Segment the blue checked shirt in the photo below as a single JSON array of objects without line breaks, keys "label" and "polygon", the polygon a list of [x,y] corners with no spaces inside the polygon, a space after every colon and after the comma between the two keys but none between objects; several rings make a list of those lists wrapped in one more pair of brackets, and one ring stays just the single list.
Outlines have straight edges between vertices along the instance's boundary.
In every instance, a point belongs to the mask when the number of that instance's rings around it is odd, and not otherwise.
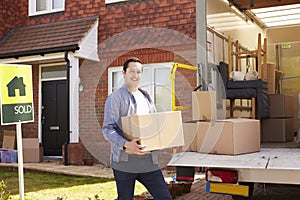
[{"label": "blue checked shirt", "polygon": [[[121,117],[136,114],[137,107],[136,102],[134,97],[127,86],[123,85],[121,88],[109,95],[106,101],[104,109],[104,119],[102,131],[106,140],[108,140],[111,144],[111,160],[115,162],[128,161],[128,154],[124,151],[123,146],[127,140],[123,136],[121,121]],[[146,91],[139,89],[145,96],[149,103],[150,113],[156,112],[155,106],[150,96]],[[156,164],[158,163],[157,152],[153,151],[155,152],[151,152],[152,156],[153,163]]]}]

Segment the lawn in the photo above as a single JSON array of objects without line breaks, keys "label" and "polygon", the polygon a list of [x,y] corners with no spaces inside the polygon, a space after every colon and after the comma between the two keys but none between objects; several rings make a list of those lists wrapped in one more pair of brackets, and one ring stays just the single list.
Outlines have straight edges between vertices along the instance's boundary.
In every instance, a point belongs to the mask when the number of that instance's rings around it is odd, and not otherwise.
[{"label": "lawn", "polygon": [[[81,176],[75,176],[61,175],[46,173],[40,173],[24,172],[24,180],[25,200],[93,200],[112,200],[117,198],[116,188],[114,180],[110,178],[85,177]],[[1,170],[0,168],[0,181],[2,180],[6,181],[7,189],[11,194],[12,200],[19,200],[19,187],[18,172],[13,171]],[[139,195],[145,192],[147,190],[141,184],[137,183],[135,191],[135,195]]]}]

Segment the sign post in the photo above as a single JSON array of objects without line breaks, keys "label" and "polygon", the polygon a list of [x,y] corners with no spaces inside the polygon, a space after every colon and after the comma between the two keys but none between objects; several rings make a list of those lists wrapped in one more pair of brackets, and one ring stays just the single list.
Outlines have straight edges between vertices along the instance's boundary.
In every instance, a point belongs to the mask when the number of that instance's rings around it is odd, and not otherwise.
[{"label": "sign post", "polygon": [[19,192],[20,200],[24,200],[24,178],[23,161],[23,155],[22,138],[21,123],[17,123],[16,126],[17,141],[18,159],[18,166],[19,184]]},{"label": "sign post", "polygon": [[24,200],[24,186],[23,163],[22,131],[21,126],[22,123],[33,122],[34,120],[33,103],[32,72],[31,65],[20,65],[4,64],[0,64],[0,87],[1,121],[1,125],[7,125],[16,124],[17,145],[18,155],[18,162],[19,184],[19,190],[20,200]]}]

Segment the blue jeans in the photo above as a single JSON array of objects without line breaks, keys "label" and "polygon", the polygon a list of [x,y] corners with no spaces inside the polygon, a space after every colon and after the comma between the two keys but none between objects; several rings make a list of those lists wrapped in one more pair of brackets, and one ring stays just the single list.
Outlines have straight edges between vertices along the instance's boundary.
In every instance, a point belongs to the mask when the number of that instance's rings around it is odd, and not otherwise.
[{"label": "blue jeans", "polygon": [[172,198],[166,184],[163,176],[161,170],[151,171],[153,172],[139,173],[130,173],[117,170],[113,169],[115,179],[117,187],[118,195],[118,200],[132,200],[133,198],[134,193],[135,183],[136,180],[143,184],[150,193],[154,199],[155,200],[172,200]]}]

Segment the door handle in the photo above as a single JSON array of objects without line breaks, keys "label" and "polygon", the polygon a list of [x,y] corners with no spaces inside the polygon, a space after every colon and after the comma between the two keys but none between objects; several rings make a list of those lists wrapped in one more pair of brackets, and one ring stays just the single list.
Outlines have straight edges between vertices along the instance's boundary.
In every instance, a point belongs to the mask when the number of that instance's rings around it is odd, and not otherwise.
[{"label": "door handle", "polygon": [[59,130],[61,128],[58,126],[50,126],[50,130]]}]

